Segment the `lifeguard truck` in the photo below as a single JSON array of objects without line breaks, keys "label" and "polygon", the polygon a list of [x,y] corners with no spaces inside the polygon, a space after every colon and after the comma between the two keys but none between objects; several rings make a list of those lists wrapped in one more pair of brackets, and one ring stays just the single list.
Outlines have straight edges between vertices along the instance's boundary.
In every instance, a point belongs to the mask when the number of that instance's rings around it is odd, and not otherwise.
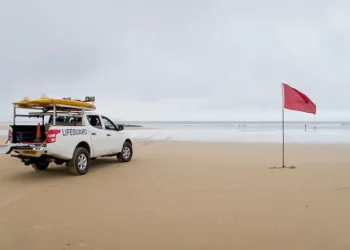
[{"label": "lifeguard truck", "polygon": [[[26,165],[31,165],[34,169],[39,171],[47,169],[51,162],[60,165],[65,164],[73,175],[83,175],[87,173],[89,168],[90,162],[98,157],[115,157],[121,162],[128,162],[132,159],[133,153],[133,145],[130,137],[124,130],[124,125],[117,125],[106,116],[95,112],[96,107],[94,105],[95,97],[86,97],[84,101],[69,98],[55,99],[43,97],[43,98],[32,100],[26,99],[14,103],[13,123],[10,127],[7,144],[4,153],[20,159]],[[37,117],[42,122],[35,125],[16,125],[16,117]],[[26,114],[19,114],[19,111],[24,109],[32,111]]]}]

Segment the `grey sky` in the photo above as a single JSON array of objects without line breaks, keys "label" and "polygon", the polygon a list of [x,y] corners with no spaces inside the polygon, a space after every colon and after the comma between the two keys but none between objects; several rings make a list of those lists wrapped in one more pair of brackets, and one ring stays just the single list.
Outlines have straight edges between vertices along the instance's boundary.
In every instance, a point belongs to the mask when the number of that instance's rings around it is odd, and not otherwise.
[{"label": "grey sky", "polygon": [[319,113],[315,116],[291,111],[286,114],[286,119],[295,120],[349,119],[350,102],[348,98],[350,87],[349,63],[350,59],[350,1],[323,1],[317,0],[299,1],[256,0],[168,1],[155,0],[113,1],[63,0],[59,1],[37,0],[7,1],[1,0],[0,17],[0,68],[2,120],[12,120],[12,102],[27,96],[33,99],[45,94],[54,97],[83,98],[87,95],[95,95],[97,110],[113,118],[127,120],[232,120],[239,119],[250,120],[269,119],[278,120],[281,116],[281,80],[306,93],[317,105]]}]

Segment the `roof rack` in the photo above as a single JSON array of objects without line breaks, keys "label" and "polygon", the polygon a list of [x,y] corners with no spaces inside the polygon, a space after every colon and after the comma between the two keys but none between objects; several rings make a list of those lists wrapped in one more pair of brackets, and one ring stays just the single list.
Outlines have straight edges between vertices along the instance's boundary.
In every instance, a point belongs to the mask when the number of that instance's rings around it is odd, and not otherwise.
[{"label": "roof rack", "polygon": [[43,112],[52,111],[56,108],[56,111],[75,112],[88,111],[92,111],[96,110],[94,108],[90,108],[84,107],[67,105],[57,104],[51,104],[43,107],[32,105],[34,106],[27,106],[15,105],[15,108],[23,109],[36,110],[42,110]]},{"label": "roof rack", "polygon": [[[78,100],[73,100],[69,97],[59,99],[55,98],[48,98],[43,95],[41,99],[31,100],[26,96],[22,101],[12,103],[14,104],[13,124],[15,124],[15,117],[42,117],[44,122],[44,115],[53,115],[55,118],[57,114],[72,114],[76,113],[76,115],[80,115],[86,111],[93,111],[97,108],[94,106],[95,96],[86,96],[84,101]],[[16,109],[23,109],[36,110],[40,112],[31,112],[25,115],[23,114],[17,114]],[[93,102],[89,104],[86,102]]]},{"label": "roof rack", "polygon": [[[15,114],[16,117],[34,117],[38,118],[50,115],[54,115],[54,112],[30,112],[27,114]],[[55,113],[57,116],[62,115],[79,116],[80,116],[84,113],[80,111],[59,111]]]}]

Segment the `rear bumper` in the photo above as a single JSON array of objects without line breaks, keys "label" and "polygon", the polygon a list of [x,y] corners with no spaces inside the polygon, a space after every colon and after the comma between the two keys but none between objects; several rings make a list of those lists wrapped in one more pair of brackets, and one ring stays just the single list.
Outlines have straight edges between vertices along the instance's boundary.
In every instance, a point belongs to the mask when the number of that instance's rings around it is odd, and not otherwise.
[{"label": "rear bumper", "polygon": [[33,157],[38,158],[45,154],[47,154],[47,150],[45,145],[43,144],[39,145],[31,144],[14,144],[10,145],[7,145],[3,147],[2,153],[5,154],[9,154],[12,152],[14,152],[24,157]]}]

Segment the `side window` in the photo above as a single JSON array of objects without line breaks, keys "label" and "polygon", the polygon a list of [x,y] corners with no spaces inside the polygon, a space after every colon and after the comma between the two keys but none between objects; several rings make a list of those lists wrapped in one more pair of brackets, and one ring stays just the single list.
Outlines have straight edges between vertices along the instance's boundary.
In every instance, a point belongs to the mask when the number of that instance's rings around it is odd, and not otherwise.
[{"label": "side window", "polygon": [[100,120],[99,116],[93,115],[88,115],[87,118],[90,125],[97,128],[102,129],[101,121]]},{"label": "side window", "polygon": [[102,117],[102,120],[106,130],[116,130],[117,132],[117,127],[115,126],[113,122],[111,122],[108,118],[104,117]]},{"label": "side window", "polygon": [[[60,125],[74,126],[75,125],[82,125],[82,121],[81,117],[69,116],[56,116],[56,123]],[[48,123],[52,124],[53,122],[53,118],[52,114],[49,118]]]},{"label": "side window", "polygon": [[[59,123],[70,123],[72,122],[71,119],[75,119],[74,117],[70,116],[56,116],[56,122]],[[51,123],[53,122],[53,116],[51,115],[48,122]]]},{"label": "side window", "polygon": [[65,117],[63,116],[57,116],[56,119],[56,123],[65,123]]},{"label": "side window", "polygon": [[70,123],[75,123],[77,120],[77,118],[73,116],[69,116],[71,117],[67,117],[67,121],[65,122]]},{"label": "side window", "polygon": [[75,126],[82,126],[83,125],[82,118],[83,117],[77,117],[74,123]]}]

